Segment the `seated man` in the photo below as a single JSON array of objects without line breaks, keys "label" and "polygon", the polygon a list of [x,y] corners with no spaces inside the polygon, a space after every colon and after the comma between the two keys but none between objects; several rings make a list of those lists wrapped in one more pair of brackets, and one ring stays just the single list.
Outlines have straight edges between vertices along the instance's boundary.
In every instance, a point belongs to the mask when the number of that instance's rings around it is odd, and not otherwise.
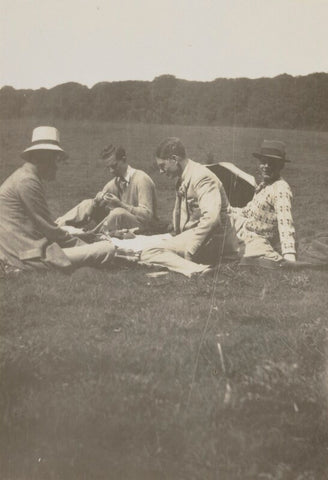
[{"label": "seated man", "polygon": [[168,240],[164,240],[154,248],[145,248],[141,254],[141,261],[161,265],[189,276],[193,274],[208,271],[208,265],[217,263],[223,255],[234,253],[237,247],[237,241],[230,213],[230,205],[222,184],[215,174],[206,167],[189,159],[186,154],[185,147],[178,138],[171,137],[164,140],[156,150],[156,160],[161,172],[172,178],[177,179],[176,188],[176,200],[173,215],[173,225],[176,236]]},{"label": "seated man", "polygon": [[100,231],[109,232],[122,229],[138,227],[145,228],[150,228],[157,222],[156,211],[156,197],[155,186],[152,180],[145,172],[135,169],[128,165],[125,150],[121,147],[115,148],[111,145],[102,151],[101,158],[106,161],[110,171],[115,177],[107,183],[103,189],[98,193],[94,199],[88,199],[83,201],[63,216],[58,218],[56,221],[60,226],[66,225],[83,226],[92,219],[97,225],[94,231],[96,232]]},{"label": "seated man", "polygon": [[100,265],[111,261],[114,255],[115,247],[109,241],[102,241],[89,245],[67,233],[51,220],[46,200],[44,195],[42,181],[47,180],[54,180],[56,175],[57,163],[66,157],[64,150],[60,147],[58,130],[53,127],[39,127],[34,129],[31,146],[22,153],[25,163],[12,174],[0,187],[0,260],[6,265],[24,270],[33,269],[42,269],[75,267],[85,265]]},{"label": "seated man", "polygon": [[288,183],[279,175],[286,162],[285,143],[278,141],[270,141],[264,140],[259,153],[252,154],[259,159],[262,180],[255,191],[253,199],[243,208],[234,208],[233,212],[237,234],[241,247],[240,252],[243,258],[241,263],[257,263],[261,265],[270,267],[278,264],[282,259],[294,262],[296,253],[295,246],[295,230],[291,210],[292,193]]}]

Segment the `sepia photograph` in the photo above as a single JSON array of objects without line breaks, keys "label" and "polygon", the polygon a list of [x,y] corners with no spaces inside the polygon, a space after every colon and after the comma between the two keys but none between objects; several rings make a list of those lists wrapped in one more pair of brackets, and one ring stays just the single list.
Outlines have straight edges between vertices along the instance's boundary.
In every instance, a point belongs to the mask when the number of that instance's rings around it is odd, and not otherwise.
[{"label": "sepia photograph", "polygon": [[0,0],[0,480],[327,480],[328,469],[328,0]]}]

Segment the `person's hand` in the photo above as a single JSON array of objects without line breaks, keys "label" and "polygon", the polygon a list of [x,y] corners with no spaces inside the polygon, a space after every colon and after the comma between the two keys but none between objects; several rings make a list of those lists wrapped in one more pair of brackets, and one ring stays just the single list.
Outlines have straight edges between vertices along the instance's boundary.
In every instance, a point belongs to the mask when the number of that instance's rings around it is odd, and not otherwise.
[{"label": "person's hand", "polygon": [[60,227],[64,226],[65,224],[65,219],[62,218],[64,217],[58,217],[55,221],[56,224]]},{"label": "person's hand", "polygon": [[118,197],[111,193],[107,193],[103,196],[103,200],[108,207],[112,209],[115,208],[123,206],[121,201]]},{"label": "person's hand", "polygon": [[295,254],[286,254],[283,256],[284,260],[286,260],[291,262],[295,262],[296,260],[296,258]]},{"label": "person's hand", "polygon": [[100,193],[99,191],[94,199],[94,201],[95,205],[99,205],[101,204],[103,200],[104,194],[101,190]]}]

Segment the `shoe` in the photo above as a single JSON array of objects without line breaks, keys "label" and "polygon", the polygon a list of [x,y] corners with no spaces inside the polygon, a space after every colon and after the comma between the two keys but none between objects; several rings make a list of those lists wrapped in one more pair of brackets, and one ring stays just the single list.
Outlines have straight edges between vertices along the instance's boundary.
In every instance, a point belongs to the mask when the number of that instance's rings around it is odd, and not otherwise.
[{"label": "shoe", "polygon": [[274,270],[279,269],[282,265],[282,260],[276,261],[263,257],[243,257],[238,265],[243,266],[255,266]]},{"label": "shoe", "polygon": [[202,278],[210,278],[214,276],[216,271],[217,270],[213,267],[207,267],[206,269],[201,272],[198,276]]},{"label": "shoe", "polygon": [[258,259],[258,264],[260,267],[269,269],[273,270],[280,269],[282,265],[283,261],[281,260],[277,261],[271,260],[267,258],[263,257],[262,257]]},{"label": "shoe", "polygon": [[300,260],[293,261],[283,260],[281,264],[281,267],[285,269],[289,269],[294,270],[304,268],[313,268],[316,266],[306,261],[298,261]]}]

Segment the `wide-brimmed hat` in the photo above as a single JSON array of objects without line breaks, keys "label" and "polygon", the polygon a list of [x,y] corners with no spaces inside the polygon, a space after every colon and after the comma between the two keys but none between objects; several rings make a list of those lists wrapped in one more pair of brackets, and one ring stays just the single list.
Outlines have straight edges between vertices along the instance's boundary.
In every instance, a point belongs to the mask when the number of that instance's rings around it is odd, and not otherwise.
[{"label": "wide-brimmed hat", "polygon": [[24,150],[21,155],[23,158],[30,152],[38,150],[46,150],[57,151],[62,153],[63,158],[67,158],[67,155],[60,145],[60,137],[59,132],[56,127],[45,126],[41,126],[34,129],[32,135],[32,139],[30,147]]},{"label": "wide-brimmed hat", "polygon": [[259,159],[270,158],[268,159],[279,160],[286,162],[291,162],[286,157],[286,147],[285,143],[281,141],[269,140],[264,140],[262,144],[259,152],[253,152],[253,156]]}]

